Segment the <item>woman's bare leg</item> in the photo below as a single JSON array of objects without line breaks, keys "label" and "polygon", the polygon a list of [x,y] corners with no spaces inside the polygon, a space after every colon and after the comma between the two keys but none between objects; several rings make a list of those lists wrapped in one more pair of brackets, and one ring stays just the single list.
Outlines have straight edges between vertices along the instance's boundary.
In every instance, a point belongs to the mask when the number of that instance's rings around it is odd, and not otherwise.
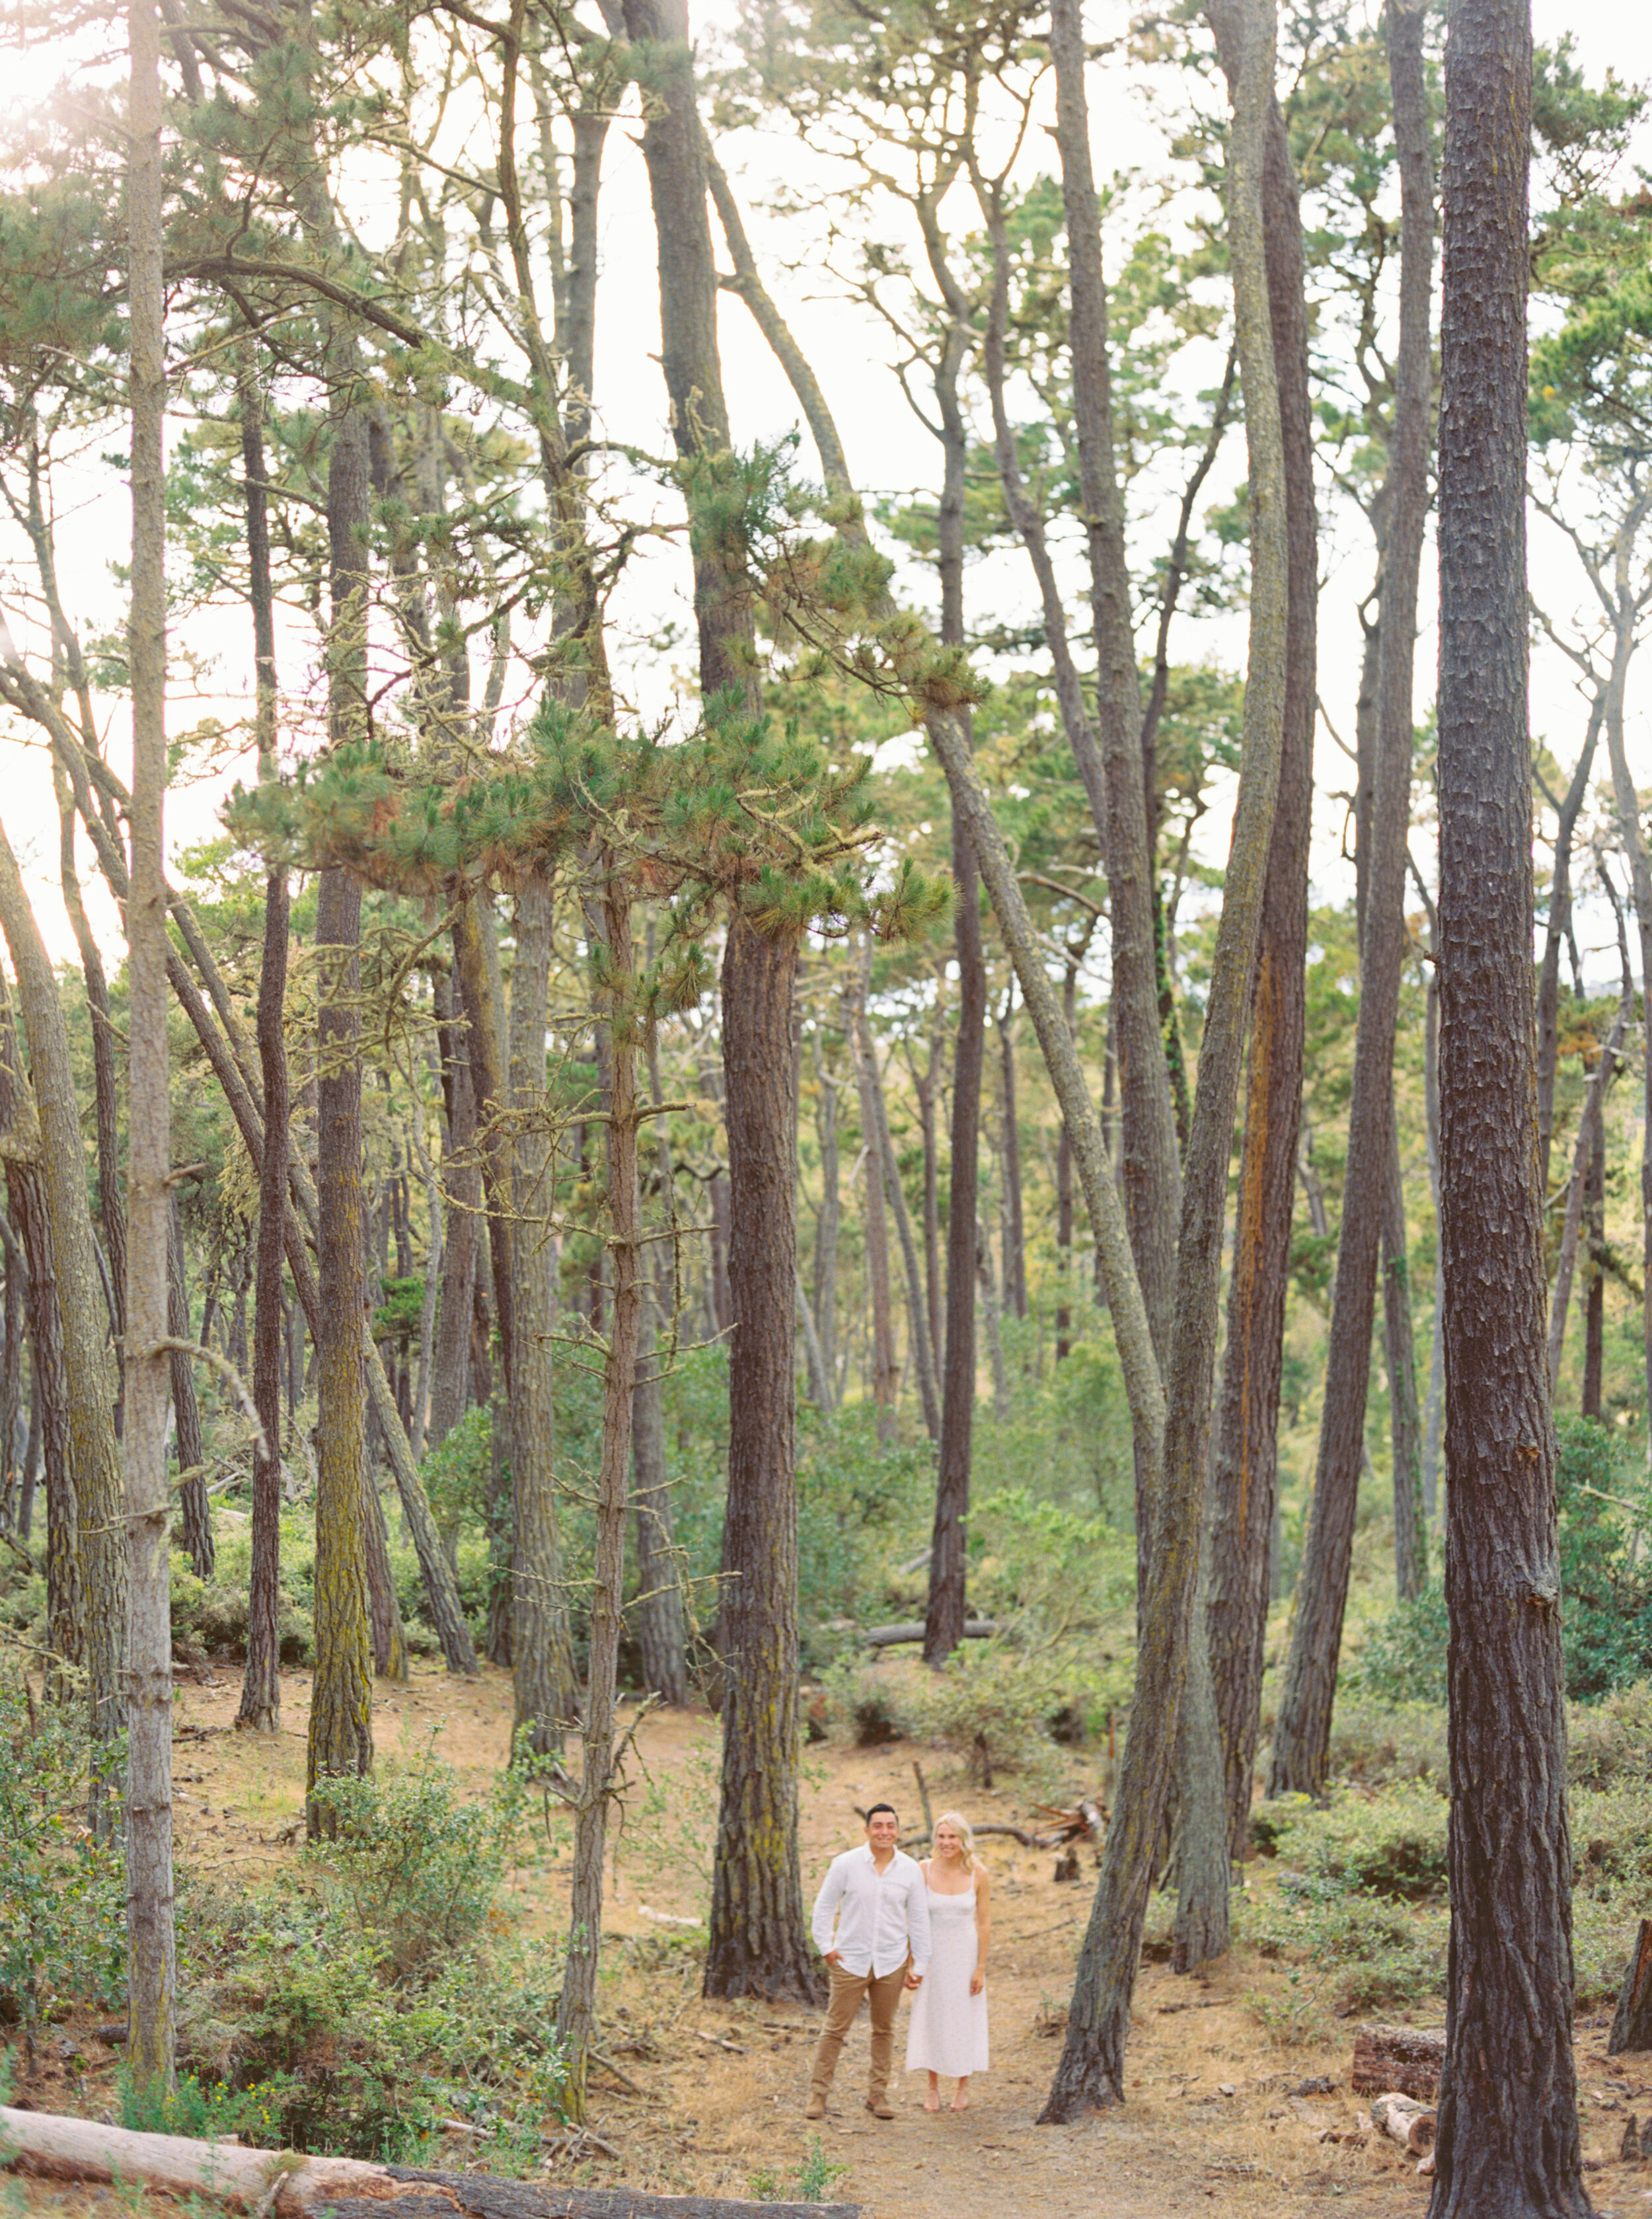
[{"label": "woman's bare leg", "polygon": [[928,2112],[936,2112],[940,2110],[938,2075],[930,2071],[928,2074],[928,2092],[924,2099],[923,2108]]},{"label": "woman's bare leg", "polygon": [[961,2111],[969,2108],[968,2083],[969,2075],[959,2079],[951,2109],[955,2111]]}]

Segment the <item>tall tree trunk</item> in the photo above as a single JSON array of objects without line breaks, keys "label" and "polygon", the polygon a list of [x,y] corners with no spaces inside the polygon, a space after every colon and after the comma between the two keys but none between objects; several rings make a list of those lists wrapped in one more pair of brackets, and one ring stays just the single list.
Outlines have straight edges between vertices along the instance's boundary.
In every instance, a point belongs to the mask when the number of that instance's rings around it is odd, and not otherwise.
[{"label": "tall tree trunk", "polygon": [[101,952],[84,911],[75,857],[76,811],[62,766],[53,763],[60,829],[60,883],[65,911],[73,928],[85,983],[93,1055],[94,1095],[100,1221],[109,1263],[118,1387],[115,1423],[117,1438],[123,1431],[125,1346],[127,1339],[127,1231],[121,1190],[115,1035]]},{"label": "tall tree trunk", "polygon": [[[803,1915],[797,1828],[798,1640],[793,1318],[796,1273],[792,1021],[799,934],[790,923],[764,930],[736,904],[730,917],[723,967],[723,1054],[730,1165],[729,1275],[735,1329],[730,1370],[730,1439],[719,1636],[725,1670],[720,1808],[705,1992],[814,1998],[820,1983]],[[730,436],[717,344],[717,282],[706,208],[703,138],[696,103],[686,0],[625,0],[624,22],[654,88],[643,140],[658,243],[663,369],[679,453],[700,462],[728,449]],[[709,715],[728,702],[758,709],[754,619],[742,587],[745,548],[729,549],[726,528],[698,493],[689,502],[702,700]]]},{"label": "tall tree trunk", "polygon": [[[1124,1194],[1131,1242],[1161,1370],[1169,1358],[1181,1186],[1173,1103],[1160,1026],[1147,799],[1143,780],[1140,703],[1122,498],[1117,471],[1099,208],[1091,159],[1081,9],[1077,0],[1053,0],[1050,48],[1056,78],[1057,126],[1069,251],[1073,404],[1098,664],[1097,724],[1105,797],[1097,793],[1095,768],[1080,760],[1107,868],[1112,940],[1112,1012],[1118,1033]],[[1138,1473],[1138,1570],[1145,1570],[1155,1513]]]},{"label": "tall tree trunk", "polygon": [[[83,1582],[90,1724],[94,1742],[108,1744],[124,1729],[128,1590],[120,1451],[112,1425],[116,1380],[108,1336],[108,1316],[86,1195],[82,1144],[68,1039],[55,975],[31,911],[12,850],[0,830],[0,923],[9,948],[29,1048],[61,1327]],[[100,1770],[94,1766],[88,1815],[93,1833],[106,1838],[114,1820]]]},{"label": "tall tree trunk", "polygon": [[1446,1557],[1450,1807],[1448,1863],[1452,1908],[1446,2035],[1431,2219],[1475,2219],[1492,2212],[1577,2219],[1592,2210],[1582,2179],[1572,2036],[1574,1994],[1553,1426],[1546,1389],[1541,1206],[1536,1147],[1530,745],[1526,693],[1525,459],[1531,41],[1527,0],[1451,0],[1445,64],[1444,246],[1438,485],[1441,640],[1438,727],[1441,1172],[1450,1483]]},{"label": "tall tree trunk", "polygon": [[1623,1040],[1634,1010],[1633,978],[1626,975],[1624,988],[1608,1038],[1599,1052],[1581,1113],[1573,1167],[1568,1184],[1567,1203],[1551,1297],[1547,1342],[1548,1380],[1550,1403],[1556,1398],[1564,1346],[1566,1325],[1585,1210],[1586,1191],[1595,1160],[1604,1151],[1604,1104],[1619,1062]]},{"label": "tall tree trunk", "polygon": [[475,1151],[475,1110],[466,1029],[453,1020],[451,986],[444,979],[438,981],[436,1005],[446,1115],[442,1172],[447,1203],[447,1229],[443,1248],[441,1284],[432,1354],[431,1396],[426,1433],[427,1448],[438,1448],[465,1410],[470,1372],[469,1355],[481,1202],[481,1171]]},{"label": "tall tree trunk", "polygon": [[1391,1409],[1392,1479],[1394,1512],[1396,1590],[1401,1601],[1419,1594],[1428,1580],[1428,1542],[1423,1497],[1421,1420],[1418,1402],[1414,1344],[1406,1247],[1404,1192],[1395,1120],[1391,1108],[1388,1153],[1385,1168],[1386,1199],[1382,1244],[1385,1358]]},{"label": "tall tree trunk", "polygon": [[[1437,1238],[1428,1391],[1424,1416],[1423,1491],[1425,1518],[1432,1524],[1437,1514],[1440,1476],[1444,1398],[1444,1295],[1443,1263]],[[1432,960],[1426,969],[1425,1022],[1425,1108],[1431,1195],[1438,1221],[1440,1206],[1438,1139],[1438,964]]]},{"label": "tall tree trunk", "polygon": [[[1059,1363],[1071,1354],[1073,1228],[1073,1164],[1071,1136],[1063,1119],[1058,1140],[1055,1182],[1057,1217],[1056,1231],[1057,1260],[1060,1292],[1055,1319],[1055,1358]],[[1070,960],[1064,973],[1063,1016],[1076,1040],[1077,965]]]},{"label": "tall tree trunk", "polygon": [[655,1291],[646,1270],[643,1275],[631,1435],[637,1592],[635,1611],[644,1690],[680,1708],[688,1700],[685,1623],[679,1563],[674,1543]]},{"label": "tall tree trunk", "polygon": [[[952,809],[951,855],[954,888],[954,947],[958,979],[949,1145],[945,1351],[936,1487],[923,1644],[923,1662],[938,1668],[963,1641],[966,1622],[966,1527],[972,1482],[973,1419],[977,1389],[976,1274],[978,1214],[980,1102],[984,1064],[987,986],[979,910],[979,876],[970,829],[954,792]],[[942,644],[961,651],[965,643],[965,509],[969,438],[958,387],[966,337],[956,312],[935,382],[943,445],[943,482],[938,516],[938,554]],[[927,724],[931,747],[944,763],[948,745],[967,761],[973,747],[972,713],[965,705],[950,716],[933,715]]]},{"label": "tall tree trunk", "polygon": [[1604,1273],[1599,1255],[1605,1235],[1605,1128],[1597,1131],[1585,1193],[1585,1233],[1587,1279],[1586,1300],[1585,1354],[1579,1413],[1584,1417],[1601,1420],[1604,1358]]},{"label": "tall tree trunk", "polygon": [[870,1298],[872,1346],[872,1389],[879,1442],[893,1442],[896,1426],[896,1404],[899,1372],[895,1353],[889,1265],[885,1172],[873,1093],[873,1082],[862,1044],[860,1016],[866,990],[865,971],[858,966],[853,997],[846,997],[845,1019],[855,1072],[863,1142],[862,1154],[866,1184],[865,1247]]},{"label": "tall tree trunk", "polygon": [[[1418,579],[1427,507],[1431,364],[1429,327],[1434,226],[1421,58],[1423,11],[1414,0],[1391,0],[1387,22],[1402,193],[1400,331],[1388,485],[1388,519],[1382,570],[1376,768],[1348,1150],[1350,1164],[1382,1165],[1389,1156],[1394,1044],[1405,944],[1404,904],[1413,743],[1412,698]],[[1270,1775],[1270,1794],[1323,1792],[1363,1451],[1376,1272],[1387,1199],[1387,1179],[1350,1179],[1345,1190],[1319,1456]]]},{"label": "tall tree trunk", "polygon": [[1554,1116],[1554,1090],[1558,1061],[1558,1010],[1561,952],[1570,930],[1572,915],[1571,859],[1575,827],[1586,796],[1605,707],[1605,688],[1601,687],[1593,695],[1583,746],[1570,783],[1558,811],[1552,873],[1537,991],[1537,1107],[1540,1175],[1545,1197],[1549,1187]]},{"label": "tall tree trunk", "polygon": [[984,1223],[977,1218],[975,1267],[979,1292],[983,1327],[987,1339],[993,1389],[993,1413],[996,1422],[1003,1423],[1009,1414],[1009,1390],[1001,1327],[1002,1308],[1000,1292],[993,1267],[991,1246]]},{"label": "tall tree trunk", "polygon": [[[1249,0],[1229,140],[1227,205],[1249,463],[1251,589],[1241,774],[1199,1063],[1177,1245],[1175,1331],[1165,1406],[1162,1477],[1127,1740],[1101,1877],[1078,1965],[1063,2054],[1040,2118],[1056,2123],[1122,2100],[1130,2006],[1160,1828],[1175,1774],[1181,1783],[1181,1880],[1177,1952],[1183,1963],[1199,1963],[1225,1945],[1228,1904],[1228,1824],[1199,1582],[1228,1164],[1282,750],[1289,602],[1283,451],[1271,339],[1264,227],[1264,168],[1274,71],[1275,22],[1272,0]],[[1109,1275],[1116,1317],[1123,1290]]]},{"label": "tall tree trunk", "polygon": [[730,1440],[718,1627],[724,1675],[721,1801],[705,1992],[816,1999],[819,1986],[804,1919],[797,1829],[798,1667],[797,1523],[791,1320],[796,1265],[792,1214],[790,1060],[774,1052],[789,1029],[797,943],[761,933],[737,911],[730,921],[722,987],[730,1178],[736,1221],[752,1229],[733,1244],[729,1265],[736,1328],[730,1356]]},{"label": "tall tree trunk", "polygon": [[914,1090],[918,1103],[923,1157],[923,1203],[922,1221],[926,1308],[929,1324],[932,1370],[938,1382],[944,1371],[944,1310],[940,1255],[939,1161],[935,1102],[941,1072],[941,1041],[936,1035],[930,1040],[928,1065],[922,1072],[912,1067]]},{"label": "tall tree trunk", "polygon": [[[1280,400],[1289,566],[1287,670],[1279,789],[1267,870],[1251,1010],[1245,1133],[1239,1172],[1226,1350],[1212,1480],[1211,1563],[1207,1620],[1233,1854],[1246,1846],[1257,1748],[1277,1495],[1277,1428],[1301,1094],[1319,581],[1302,230],[1295,167],[1278,101],[1270,98],[1263,183],[1270,314]],[[1208,10],[1231,90],[1239,78],[1244,28],[1238,5]]]},{"label": "tall tree trunk", "polygon": [[4,976],[0,971],[0,1130],[9,1203],[27,1260],[28,1327],[31,1366],[31,1420],[16,1531],[27,1546],[30,1535],[33,1473],[37,1456],[43,1464],[47,1491],[47,1643],[43,1683],[47,1701],[66,1704],[72,1695],[85,1652],[84,1600],[78,1506],[72,1469],[70,1393],[40,1129],[34,1095],[24,1071]]},{"label": "tall tree trunk", "polygon": [[[173,1349],[170,1356],[171,1391],[176,1421],[183,1538],[196,1575],[204,1582],[213,1578],[215,1554],[193,1362],[186,1349]],[[169,1197],[168,1299],[169,1334],[176,1340],[192,1340],[181,1213],[175,1191]]]},{"label": "tall tree trunk", "polygon": [[[1637,924],[1648,1041],[1652,1043],[1652,862],[1641,827],[1638,798],[1630,774],[1625,743],[1624,699],[1628,657],[1625,633],[1633,637],[1627,574],[1629,550],[1620,538],[1618,550],[1618,637],[1605,721],[1619,835],[1630,862],[1633,911]],[[1652,1047],[1644,1054],[1643,1133],[1642,1156],[1643,1408],[1648,1411],[1647,1451],[1649,1465],[1652,1467]]]},{"label": "tall tree trunk", "polygon": [[851,1016],[858,1043],[858,1066],[863,1073],[863,1100],[872,1114],[873,1131],[868,1135],[895,1221],[907,1286],[910,1347],[918,1377],[926,1430],[933,1441],[940,1431],[940,1409],[932,1362],[929,1323],[916,1250],[889,1124],[886,1098],[862,991]]},{"label": "tall tree trunk", "polygon": [[172,1859],[171,1520],[166,1433],[171,1381],[168,1260],[171,1213],[164,801],[166,783],[165,386],[159,23],[154,0],[129,0],[131,133],[127,184],[133,540],[128,639],[133,722],[130,896],[125,911],[128,948],[128,1211],[124,1527],[130,1601],[127,1656],[127,1747],[125,1807],[128,2012],[126,2064],[134,2088],[151,2101],[172,2087],[175,2067],[177,1974]]},{"label": "tall tree trunk", "polygon": [[838,1079],[826,1069],[818,1028],[810,1035],[817,1098],[816,1127],[822,1165],[822,1197],[811,1270],[812,1308],[828,1389],[827,1411],[835,1408],[838,1397],[837,1272],[841,1213]]},{"label": "tall tree trunk", "polygon": [[1023,1195],[1020,1154],[1019,1116],[1016,1093],[1012,988],[1007,998],[1004,1016],[996,1022],[999,1037],[1003,1112],[1004,1190],[1005,1300],[1018,1319],[1025,1320],[1028,1309]]},{"label": "tall tree trunk", "polygon": [[513,1512],[512,1651],[513,1681],[512,1747],[538,1757],[558,1753],[578,1712],[578,1694],[563,1583],[556,1512],[554,1380],[557,1246],[550,1208],[551,1151],[546,1128],[545,1048],[551,918],[550,888],[536,876],[520,886],[516,907],[516,960],[512,986],[510,1098],[512,1144],[512,1301],[515,1350],[511,1375],[511,1464]]},{"label": "tall tree trunk", "polygon": [[558,2031],[568,2056],[565,2107],[574,2121],[584,2116],[586,2072],[595,2030],[595,2003],[607,1818],[613,1762],[615,1682],[622,1618],[626,1490],[637,1361],[640,1290],[635,974],[629,897],[618,880],[615,859],[604,858],[603,917],[608,975],[603,991],[606,1019],[608,1209],[612,1277],[612,1317],[604,1367],[604,1399],[590,1618],[589,1673],[581,1741],[581,1775],[577,1799],[568,1944],[558,2011]]},{"label": "tall tree trunk", "polygon": [[[365,1288],[362,1159],[359,976],[361,886],[347,870],[334,865],[319,874],[315,936],[319,975],[317,1064],[319,1303],[314,1331],[319,1360],[318,1465],[314,1583],[315,1657],[307,1745],[307,1822],[311,1838],[336,1832],[337,1818],[314,1794],[324,1778],[361,1776],[370,1768],[372,1701],[366,1568],[363,1350]],[[359,733],[365,705],[369,460],[366,418],[343,396],[334,406],[328,508],[332,606],[327,671],[330,738],[338,745]]]}]

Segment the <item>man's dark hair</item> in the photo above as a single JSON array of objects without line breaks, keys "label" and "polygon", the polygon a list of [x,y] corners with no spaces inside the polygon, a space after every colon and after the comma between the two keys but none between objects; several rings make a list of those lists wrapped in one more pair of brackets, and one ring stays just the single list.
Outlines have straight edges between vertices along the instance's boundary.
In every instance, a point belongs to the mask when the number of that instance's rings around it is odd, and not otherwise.
[{"label": "man's dark hair", "polygon": [[866,1814],[866,1821],[868,1826],[873,1817],[880,1812],[886,1812],[898,1820],[898,1815],[893,1806],[886,1802],[879,1802],[870,1807]]}]

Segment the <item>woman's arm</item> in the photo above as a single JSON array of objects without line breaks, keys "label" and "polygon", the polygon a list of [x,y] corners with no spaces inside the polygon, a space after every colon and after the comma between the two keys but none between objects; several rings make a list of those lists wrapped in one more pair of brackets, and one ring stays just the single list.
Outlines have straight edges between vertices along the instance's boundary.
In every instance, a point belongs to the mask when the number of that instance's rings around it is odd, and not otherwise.
[{"label": "woman's arm", "polygon": [[973,1996],[983,1992],[985,1983],[985,1967],[991,1941],[991,1881],[984,1870],[978,1867],[975,1878],[976,1893],[975,1923],[977,1942],[977,1965],[970,1983],[970,1993]]}]

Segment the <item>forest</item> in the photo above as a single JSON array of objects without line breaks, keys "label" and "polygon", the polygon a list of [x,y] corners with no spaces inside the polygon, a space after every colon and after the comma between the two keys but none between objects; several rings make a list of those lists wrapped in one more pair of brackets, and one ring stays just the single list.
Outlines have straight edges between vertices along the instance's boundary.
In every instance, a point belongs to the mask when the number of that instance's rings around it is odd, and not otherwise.
[{"label": "forest", "polygon": [[[1254,2045],[1321,2042],[1362,2009],[1444,2024],[1432,2214],[1588,2212],[1574,2018],[1624,1993],[1649,2048],[1652,1712],[1652,788],[1633,659],[1652,615],[1651,91],[1532,33],[1528,0],[1181,0],[1147,13],[1050,0],[9,0],[0,192],[0,2025],[28,2102],[272,2148],[423,2163],[450,2129],[500,2171],[588,2159],[651,1983],[785,2035],[824,1992],[806,1916],[821,1845],[853,1838],[866,1751],[897,1743],[962,1796],[1010,1798],[1024,1846],[1066,1812],[1093,1854],[1029,2122],[1128,2110],[1142,1977],[1248,1996]],[[177,1783],[209,1732],[284,1811],[286,1858],[208,1868]],[[32,2093],[54,2039],[122,2018],[102,2092]],[[651,1955],[615,1919],[631,1856],[676,1906]],[[485,1777],[444,1734],[434,1684],[471,1723],[493,1690]],[[690,1723],[701,1738],[663,1796],[649,1762]],[[184,1725],[193,1685],[239,1691],[216,1725]]]}]

